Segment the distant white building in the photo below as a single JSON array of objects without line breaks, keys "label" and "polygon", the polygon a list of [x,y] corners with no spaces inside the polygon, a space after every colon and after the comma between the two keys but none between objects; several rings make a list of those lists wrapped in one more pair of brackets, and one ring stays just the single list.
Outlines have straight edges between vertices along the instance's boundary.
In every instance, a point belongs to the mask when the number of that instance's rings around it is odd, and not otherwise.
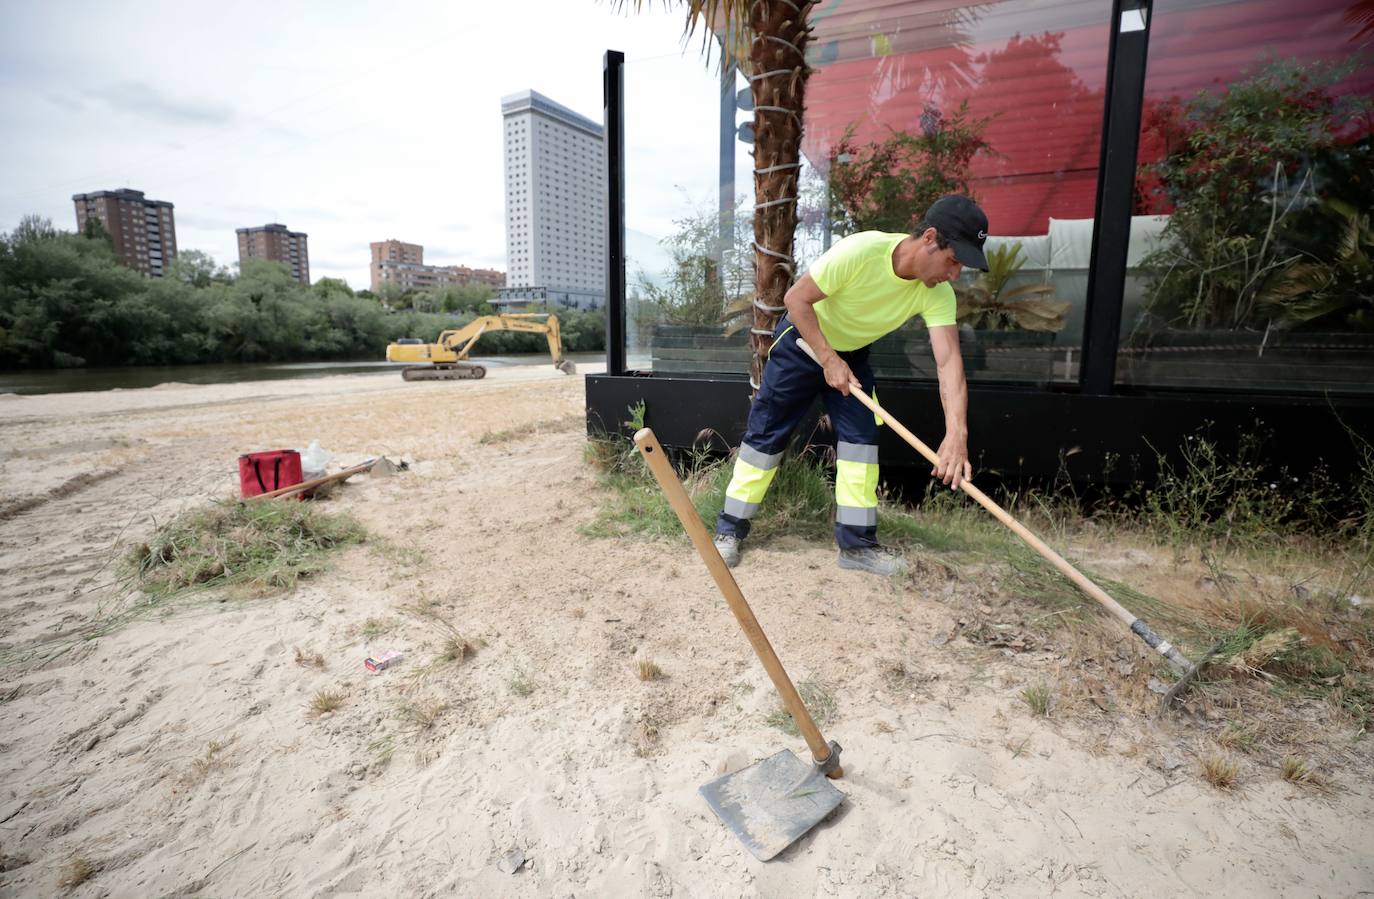
[{"label": "distant white building", "polygon": [[531,90],[502,98],[504,124],[507,268],[506,286],[497,297],[516,305],[535,299],[547,300],[551,304],[587,309],[602,307],[605,296],[605,170],[602,126]]}]

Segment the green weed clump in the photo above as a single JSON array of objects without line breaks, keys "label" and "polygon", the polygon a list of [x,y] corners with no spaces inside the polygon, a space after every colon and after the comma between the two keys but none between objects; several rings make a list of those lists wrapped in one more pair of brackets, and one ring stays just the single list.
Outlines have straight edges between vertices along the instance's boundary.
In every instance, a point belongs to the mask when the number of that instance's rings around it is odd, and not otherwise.
[{"label": "green weed clump", "polygon": [[1041,717],[1048,717],[1053,709],[1055,697],[1053,689],[1047,684],[1041,683],[1021,690],[1020,697],[1034,716]]},{"label": "green weed clump", "polygon": [[[765,500],[753,522],[751,540],[760,541],[781,533],[812,539],[824,539],[832,532],[833,489],[828,472],[813,455],[788,455],[780,465]],[[602,472],[613,498],[584,531],[589,536],[685,537],[682,526],[656,480],[636,452],[629,464]],[[703,453],[685,456],[678,474],[707,530],[714,530],[716,516],[724,505],[725,495],[733,470],[733,458],[714,460]]]},{"label": "green weed clump", "polygon": [[[1237,450],[1225,449],[1205,431],[1187,439],[1174,463],[1160,456],[1161,479],[1149,486],[1139,484],[1125,494],[1079,495],[1066,469],[1050,486],[1000,494],[999,503],[1060,551],[1076,540],[1148,543],[1173,547],[1177,564],[1199,558],[1209,571],[1210,595],[1186,587],[1157,597],[1102,575],[1071,558],[1078,570],[1196,659],[1219,640],[1222,644],[1208,676],[1317,698],[1350,717],[1363,734],[1374,712],[1374,610],[1355,598],[1374,575],[1374,444],[1351,435],[1367,464],[1340,488],[1319,468],[1297,480],[1265,463],[1261,436],[1243,435]],[[1044,632],[1069,632],[1078,648],[1093,653],[1121,638],[1096,603],[966,496],[932,481],[915,507],[881,496],[878,526],[884,542],[932,563],[956,580],[992,583],[1021,609],[1037,608],[1019,624]],[[684,538],[680,524],[632,442],[620,437],[591,441],[586,456],[601,472],[606,499],[588,535]],[[834,491],[830,467],[821,455],[808,451],[786,457],[753,524],[753,542],[781,534],[830,543]],[[708,531],[721,507],[734,464],[703,453],[679,457],[681,477]],[[1338,583],[1275,592],[1253,578],[1244,584],[1224,567],[1237,557],[1253,560],[1264,574],[1297,561],[1304,570],[1321,567],[1340,572]],[[1239,731],[1228,736],[1228,748],[1251,752],[1254,736]],[[630,430],[644,426],[643,404],[631,409]],[[1035,692],[1023,697],[1033,712],[1050,697]],[[1111,459],[1104,480],[1119,460]]]},{"label": "green weed clump", "polygon": [[364,541],[365,530],[349,516],[325,511],[309,503],[290,501],[255,501],[219,500],[206,507],[184,512],[159,529],[148,542],[137,545],[123,559],[122,573],[130,585],[153,597],[163,597],[190,588],[215,585],[242,585],[259,594],[293,589],[298,580],[322,569],[324,556],[333,549]]},{"label": "green weed clump", "polygon": [[[598,511],[597,518],[582,531],[591,537],[620,537],[627,536],[685,538],[682,525],[632,441],[617,436],[591,439],[586,450],[587,461],[599,471],[610,498]],[[833,530],[833,480],[823,459],[811,452],[788,453],[779,467],[758,515],[754,518],[750,539],[756,542],[784,533],[809,539],[826,539]],[[733,457],[718,458],[703,450],[678,457],[677,473],[708,531],[713,529],[733,472]],[[632,408],[625,426],[633,432],[644,426],[645,409],[642,403]]]},{"label": "green weed clump", "polygon": [[1367,731],[1374,714],[1374,677],[1369,673],[1368,652],[1370,633],[1340,618],[1322,614],[1320,608],[1273,604],[1242,604],[1237,623],[1202,628],[1202,642],[1219,646],[1212,673],[1229,673],[1234,676],[1259,678],[1276,689],[1324,700],[1332,709],[1348,715],[1361,733]]},{"label": "green weed clump", "polygon": [[1155,484],[1137,486],[1138,509],[1134,520],[1159,542],[1177,547],[1201,544],[1219,548],[1249,550],[1267,548],[1299,536],[1328,545],[1353,545],[1369,550],[1374,544],[1374,446],[1355,433],[1350,435],[1363,462],[1340,484],[1320,465],[1298,476],[1284,468],[1274,469],[1265,459],[1264,438],[1258,430],[1240,435],[1234,450],[1224,451],[1207,429],[1186,436],[1179,450],[1178,464],[1158,454],[1159,476]]},{"label": "green weed clump", "polygon": [[[820,727],[828,723],[833,717],[837,709],[837,702],[833,692],[824,684],[813,680],[803,680],[796,684],[797,691],[816,725]],[[790,712],[785,707],[778,707],[766,717],[766,724],[778,729],[791,736],[798,736],[800,732]]]}]

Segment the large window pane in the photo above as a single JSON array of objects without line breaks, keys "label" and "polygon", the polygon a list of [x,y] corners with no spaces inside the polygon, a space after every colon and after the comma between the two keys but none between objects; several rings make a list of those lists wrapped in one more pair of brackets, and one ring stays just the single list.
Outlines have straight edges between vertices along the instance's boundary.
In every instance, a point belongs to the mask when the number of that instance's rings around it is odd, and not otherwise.
[{"label": "large window pane", "polygon": [[1117,380],[1132,385],[1272,391],[1374,391],[1374,234],[1369,225],[1374,188],[1371,172],[1371,90],[1374,84],[1368,56],[1374,31],[1368,4],[1349,0],[1228,0],[1156,0],[1150,36],[1145,111],[1140,143],[1136,212],[1160,225],[1153,244],[1137,257],[1128,285]]},{"label": "large window pane", "polygon": [[[708,64],[695,42],[680,55],[627,61],[624,68],[625,99],[626,241],[626,362],[628,369],[678,375],[708,375],[748,371],[747,329],[731,334],[726,308],[732,300],[752,290],[751,253],[746,243],[742,252],[728,239],[722,249],[719,149],[720,81],[714,58]],[[741,167],[747,175],[748,159],[740,146]]]},{"label": "large window pane", "polygon": [[[808,87],[805,153],[821,178],[836,236],[858,230],[910,231],[930,201],[942,193],[967,190],[988,212],[991,235],[987,247],[997,270],[990,279],[966,272],[959,284],[961,340],[969,379],[1043,384],[1077,380],[1097,179],[1111,3],[1038,0],[969,3],[849,1],[819,7],[810,55],[816,70]],[[913,322],[875,345],[874,368],[889,378],[935,376],[927,337],[920,322]],[[827,242],[802,243],[818,252]]]}]

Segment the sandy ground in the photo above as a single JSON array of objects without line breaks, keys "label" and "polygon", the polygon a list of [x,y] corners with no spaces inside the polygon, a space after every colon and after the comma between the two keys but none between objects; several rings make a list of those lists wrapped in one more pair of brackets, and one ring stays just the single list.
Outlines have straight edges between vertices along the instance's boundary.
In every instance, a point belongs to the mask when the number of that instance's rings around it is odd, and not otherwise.
[{"label": "sandy ground", "polygon": [[[824,823],[768,864],[749,856],[697,795],[699,784],[785,748],[806,757],[804,742],[764,723],[776,703],[768,681],[689,544],[582,537],[599,501],[595,474],[583,460],[583,383],[541,367],[493,369],[485,382],[403,385],[394,374],[0,399],[0,652],[0,896],[54,896],[79,859],[92,871],[75,896],[1141,896],[1358,896],[1374,892],[1374,802],[1365,747],[1330,792],[1306,789],[1247,766],[1240,789],[1222,793],[1199,779],[1187,719],[1156,723],[1132,713],[1033,718],[1018,694],[1050,676],[1072,679],[1056,646],[1000,651],[949,637],[963,603],[1014,603],[994,589],[947,580],[934,571],[897,585],[835,568],[832,548],[787,538],[752,548],[737,578],[795,681],[823,681],[837,702],[825,735],[844,745],[846,802]],[[145,538],[177,511],[234,491],[239,452],[308,443],[314,437],[346,464],[383,452],[412,466],[390,479],[358,477],[325,501],[386,538],[336,554],[330,570],[285,596],[249,600],[212,593],[89,642],[71,640],[112,605],[112,546]],[[480,645],[471,659],[447,665],[435,662],[451,632]],[[346,693],[341,708],[320,718],[309,713],[311,696],[326,688]],[[402,649],[405,661],[376,676],[363,670],[364,657]],[[667,677],[644,683],[634,674],[637,661],[654,660]],[[323,669],[298,666],[295,650],[323,655]],[[512,874],[502,860],[517,848],[528,861]],[[1132,645],[1121,665],[1150,664]]]}]

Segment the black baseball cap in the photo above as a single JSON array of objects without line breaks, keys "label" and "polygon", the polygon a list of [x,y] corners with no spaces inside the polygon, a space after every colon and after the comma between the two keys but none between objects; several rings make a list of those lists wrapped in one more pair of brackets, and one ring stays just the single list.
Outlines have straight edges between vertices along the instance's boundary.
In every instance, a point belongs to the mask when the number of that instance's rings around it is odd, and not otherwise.
[{"label": "black baseball cap", "polygon": [[924,217],[926,224],[937,229],[940,235],[949,241],[957,260],[966,267],[987,271],[988,265],[983,249],[984,243],[988,235],[988,220],[986,214],[973,200],[961,195],[946,195],[933,203]]}]

